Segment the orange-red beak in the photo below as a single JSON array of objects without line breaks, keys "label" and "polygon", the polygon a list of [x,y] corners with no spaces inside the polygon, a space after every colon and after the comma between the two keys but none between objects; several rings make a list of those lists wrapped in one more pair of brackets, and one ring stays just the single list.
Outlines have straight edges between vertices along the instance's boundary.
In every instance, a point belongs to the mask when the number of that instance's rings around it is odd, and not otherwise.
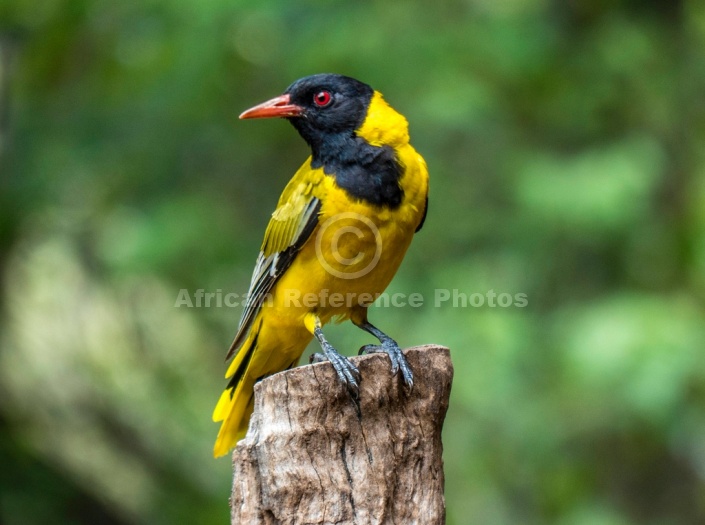
[{"label": "orange-red beak", "polygon": [[290,102],[290,95],[285,94],[267,101],[251,108],[242,113],[239,117],[241,119],[262,118],[285,117],[294,117],[299,116],[303,113],[304,108]]}]

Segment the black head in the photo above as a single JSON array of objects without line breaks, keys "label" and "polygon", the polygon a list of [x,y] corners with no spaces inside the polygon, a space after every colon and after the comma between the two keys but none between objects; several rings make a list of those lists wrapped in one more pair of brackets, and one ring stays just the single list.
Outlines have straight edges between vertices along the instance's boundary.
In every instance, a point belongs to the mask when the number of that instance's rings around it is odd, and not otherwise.
[{"label": "black head", "polygon": [[257,106],[243,113],[239,118],[254,118],[283,117],[289,119],[302,136],[314,149],[333,136],[342,135],[350,136],[363,124],[373,93],[372,88],[366,84],[346,76],[334,74],[318,74],[299,79],[289,86],[282,95]]},{"label": "black head", "polygon": [[352,134],[364,121],[373,92],[371,87],[352,78],[340,75],[328,74],[318,74],[301,79],[293,83],[284,93],[290,95],[291,102],[305,109],[299,117],[289,118],[292,124],[309,143],[319,134],[327,135],[341,133]]}]

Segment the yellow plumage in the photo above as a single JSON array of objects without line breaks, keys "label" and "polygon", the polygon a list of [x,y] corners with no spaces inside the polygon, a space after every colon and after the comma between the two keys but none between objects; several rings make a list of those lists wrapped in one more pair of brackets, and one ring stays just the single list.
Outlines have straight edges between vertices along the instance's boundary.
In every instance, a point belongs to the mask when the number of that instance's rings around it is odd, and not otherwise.
[{"label": "yellow plumage", "polygon": [[[374,147],[392,147],[401,172],[398,182],[404,196],[398,207],[379,206],[353,196],[338,185],[335,177],[325,173],[323,167],[314,167],[310,156],[287,185],[269,222],[250,289],[268,289],[266,300],[246,312],[230,353],[237,351],[225,375],[232,382],[223,393],[213,413],[213,420],[222,423],[214,449],[215,456],[225,455],[246,432],[253,405],[253,386],[258,379],[295,366],[313,336],[314,329],[334,318],[366,321],[366,308],[387,286],[396,272],[415,232],[419,228],[425,214],[428,188],[428,175],[425,162],[409,143],[406,119],[387,104],[378,91],[373,93],[364,120],[354,133]],[[304,297],[321,297],[323,290],[328,298],[333,293],[356,298],[355,302],[333,305],[326,301],[305,305]],[[284,257],[293,257],[281,274],[270,278]],[[362,294],[369,294],[370,301],[356,301]]]}]

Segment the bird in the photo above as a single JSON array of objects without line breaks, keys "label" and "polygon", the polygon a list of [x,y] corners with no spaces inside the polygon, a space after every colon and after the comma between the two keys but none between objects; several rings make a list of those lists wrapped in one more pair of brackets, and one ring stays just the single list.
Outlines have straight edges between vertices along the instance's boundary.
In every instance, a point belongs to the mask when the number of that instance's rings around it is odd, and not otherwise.
[{"label": "bird", "polygon": [[329,361],[352,398],[358,400],[360,379],[358,368],[329,343],[321,328],[330,321],[348,321],[380,340],[378,345],[363,345],[359,353],[383,352],[389,356],[393,375],[400,373],[407,391],[413,386],[413,373],[396,341],[368,321],[367,309],[389,284],[398,269],[415,233],[422,228],[427,213],[429,178],[426,160],[410,145],[407,119],[387,103],[382,94],[359,80],[339,74],[325,73],[304,77],[291,84],[282,94],[244,111],[239,119],[283,118],[289,121],[308,145],[312,152],[287,184],[268,223],[254,269],[237,332],[225,359],[232,359],[225,376],[229,381],[213,412],[213,421],[222,422],[214,448],[214,457],[225,455],[246,434],[254,403],[254,384],[264,377],[295,367],[311,339],[316,338],[323,352],[314,354],[313,361]]}]

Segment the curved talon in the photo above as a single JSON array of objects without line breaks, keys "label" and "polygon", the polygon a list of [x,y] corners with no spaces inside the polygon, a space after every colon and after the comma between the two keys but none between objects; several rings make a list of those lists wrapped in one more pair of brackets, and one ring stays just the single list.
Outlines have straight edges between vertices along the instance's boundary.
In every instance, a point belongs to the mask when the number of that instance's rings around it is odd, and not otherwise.
[{"label": "curved talon", "polygon": [[367,344],[369,345],[363,345],[358,351],[358,355],[361,355],[369,353],[375,353],[381,351],[379,345]]},{"label": "curved talon", "polygon": [[322,362],[327,361],[325,355],[319,352],[317,352],[310,355],[309,359],[309,363],[312,364],[318,363]]},{"label": "curved talon", "polygon": [[406,359],[402,356],[401,366],[402,374],[404,381],[404,383],[409,392],[413,389],[413,374],[410,368]]}]

